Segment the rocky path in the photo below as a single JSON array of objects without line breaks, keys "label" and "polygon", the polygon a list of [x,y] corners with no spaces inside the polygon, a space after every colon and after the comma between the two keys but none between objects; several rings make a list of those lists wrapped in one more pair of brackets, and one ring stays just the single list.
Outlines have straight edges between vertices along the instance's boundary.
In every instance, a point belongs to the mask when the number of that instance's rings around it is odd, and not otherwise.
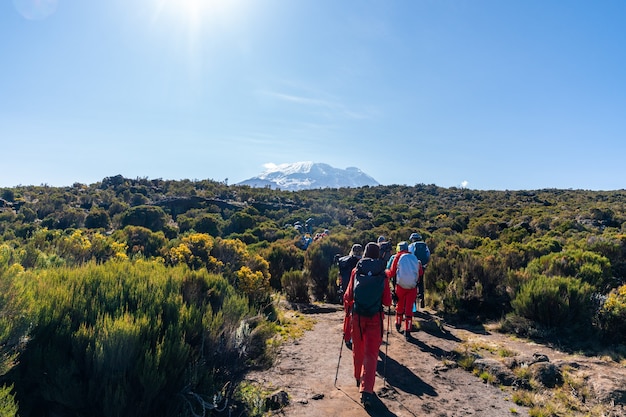
[{"label": "rocky path", "polygon": [[339,306],[322,305],[307,313],[316,320],[314,329],[305,333],[301,339],[287,343],[283,346],[275,364],[270,370],[248,374],[248,380],[258,383],[270,390],[285,390],[289,395],[291,402],[278,413],[285,416],[336,416],[351,417],[372,415],[381,416],[528,416],[528,410],[513,403],[510,398],[510,394],[492,385],[484,383],[474,375],[460,368],[445,365],[452,352],[464,338],[471,336],[471,332],[456,330],[441,325],[425,326],[426,322],[435,322],[428,314],[420,314],[417,318],[428,331],[415,332],[413,341],[407,342],[394,328],[389,334],[389,343],[381,345],[375,389],[378,398],[371,409],[367,411],[360,405],[358,389],[354,383],[351,351],[341,346],[343,312]]}]

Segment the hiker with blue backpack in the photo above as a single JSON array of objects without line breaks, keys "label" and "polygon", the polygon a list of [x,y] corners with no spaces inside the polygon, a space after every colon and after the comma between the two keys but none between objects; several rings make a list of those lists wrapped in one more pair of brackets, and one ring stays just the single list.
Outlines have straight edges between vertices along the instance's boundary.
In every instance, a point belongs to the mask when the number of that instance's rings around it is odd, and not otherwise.
[{"label": "hiker with blue backpack", "polygon": [[421,269],[421,264],[417,257],[410,252],[408,243],[404,241],[398,244],[398,251],[393,257],[391,267],[386,270],[386,274],[392,281],[394,287],[394,291],[396,302],[395,324],[396,330],[400,332],[404,321],[404,336],[408,342],[411,338],[413,311],[413,306],[416,301],[418,292],[417,287]]},{"label": "hiker with blue backpack", "polygon": [[418,296],[420,300],[420,304],[423,309],[424,305],[424,272],[430,260],[431,256],[430,250],[419,233],[414,232],[410,235],[409,239],[411,243],[409,245],[409,252],[413,253],[417,258],[421,262],[422,268],[418,282]]},{"label": "hiker with blue backpack", "polygon": [[346,312],[351,311],[354,375],[361,394],[361,402],[366,409],[371,406],[375,397],[374,388],[379,349],[383,339],[383,321],[384,315],[383,306],[391,306],[391,293],[384,263],[380,257],[380,249],[377,243],[371,242],[366,245],[363,258],[359,260],[352,273],[344,298],[344,307]]}]

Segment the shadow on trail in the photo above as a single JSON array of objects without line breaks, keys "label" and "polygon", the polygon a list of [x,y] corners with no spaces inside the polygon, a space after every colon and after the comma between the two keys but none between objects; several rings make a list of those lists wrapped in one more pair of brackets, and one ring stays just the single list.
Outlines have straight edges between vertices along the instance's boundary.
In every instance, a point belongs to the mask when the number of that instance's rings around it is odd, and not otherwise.
[{"label": "shadow on trail", "polygon": [[457,315],[446,315],[444,319],[447,325],[453,328],[457,329],[461,329],[476,334],[483,335],[487,335],[491,334],[485,327],[483,322],[475,318],[466,316],[461,317]]},{"label": "shadow on trail", "polygon": [[434,397],[439,396],[435,390],[434,387],[425,382],[405,366],[388,356],[386,358],[386,366],[385,363],[385,353],[380,350],[379,355],[381,359],[377,364],[377,372],[381,375],[387,374],[385,379],[391,386],[399,389],[409,394],[415,395],[419,397],[426,395]]},{"label": "shadow on trail", "polygon": [[445,350],[435,346],[431,346],[419,340],[419,332],[412,334],[410,339],[406,342],[416,346],[422,351],[429,354],[435,358],[439,360],[455,356],[453,352]]},{"label": "shadow on trail", "polygon": [[343,305],[336,305],[328,304],[322,305],[307,303],[289,303],[288,308],[292,310],[298,311],[304,314],[311,314],[334,313],[343,310]]},{"label": "shadow on trail", "polygon": [[365,410],[370,416],[391,417],[397,417],[397,414],[391,412],[383,402],[375,395],[373,399],[372,405]]},{"label": "shadow on trail", "polygon": [[446,330],[441,320],[434,317],[427,313],[417,312],[414,315],[414,319],[419,319],[418,323],[420,331],[425,332],[433,336],[438,338],[456,342],[461,342],[462,340]]}]

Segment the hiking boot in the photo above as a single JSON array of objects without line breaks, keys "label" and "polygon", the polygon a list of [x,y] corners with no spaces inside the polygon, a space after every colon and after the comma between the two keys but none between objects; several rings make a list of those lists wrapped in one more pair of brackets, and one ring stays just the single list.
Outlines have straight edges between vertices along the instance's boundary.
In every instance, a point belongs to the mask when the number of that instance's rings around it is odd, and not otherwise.
[{"label": "hiking boot", "polygon": [[412,339],[411,332],[409,331],[405,331],[405,339],[406,341],[410,341]]},{"label": "hiking boot", "polygon": [[399,332],[401,332],[401,325],[400,323],[396,323],[395,326],[396,330]]},{"label": "hiking boot", "polygon": [[353,344],[351,340],[349,341],[345,341],[345,343],[346,347],[350,350],[352,350],[353,346]]},{"label": "hiking boot", "polygon": [[360,385],[361,383],[359,378],[356,378],[356,387],[360,387]]},{"label": "hiking boot", "polygon": [[372,393],[362,392],[361,395],[361,402],[364,408],[367,409],[372,406],[372,398],[373,394]]}]

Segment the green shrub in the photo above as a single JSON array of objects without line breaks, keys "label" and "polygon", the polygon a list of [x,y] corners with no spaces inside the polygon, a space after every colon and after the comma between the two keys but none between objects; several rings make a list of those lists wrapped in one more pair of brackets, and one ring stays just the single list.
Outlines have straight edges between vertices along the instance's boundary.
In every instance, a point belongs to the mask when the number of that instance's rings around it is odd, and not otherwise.
[{"label": "green shrub", "polygon": [[18,406],[15,400],[14,396],[11,392],[12,387],[2,386],[4,387],[0,387],[0,417],[13,417],[17,416]]},{"label": "green shrub", "polygon": [[111,224],[109,216],[107,212],[101,209],[97,208],[93,208],[86,217],[85,222],[85,227],[89,229],[95,229],[100,228],[105,229],[109,229]]},{"label": "green shrub", "polygon": [[326,237],[311,244],[306,253],[304,262],[305,276],[309,280],[312,296],[317,301],[321,301],[329,299],[328,289],[329,283],[329,270],[333,263],[335,254],[341,253],[341,247],[330,238]]},{"label": "green shrub", "polygon": [[541,275],[531,279],[523,285],[512,303],[515,313],[521,316],[546,326],[555,328],[561,326],[575,329],[589,327],[591,323],[592,302],[591,297],[593,290],[592,286],[576,278],[555,276],[551,277]]},{"label": "green shrub", "polygon": [[343,294],[340,294],[339,291],[340,280],[339,269],[337,265],[332,265],[329,271],[329,278],[327,290],[327,299],[329,302],[342,304],[343,302],[342,298]]},{"label": "green shrub", "polygon": [[219,392],[227,381],[233,381],[250,361],[257,361],[264,356],[265,339],[270,336],[262,318],[250,319],[252,315],[247,298],[238,294],[221,276],[209,274],[206,270],[191,271],[185,266],[169,268],[158,262],[107,262],[102,265],[89,264],[79,268],[54,268],[39,272],[22,272],[20,282],[32,299],[31,307],[37,318],[32,331],[32,336],[17,365],[6,377],[14,384],[23,417],[40,415],[39,407],[56,410],[65,415],[116,416],[161,416],[182,415],[196,394],[208,399]]},{"label": "green shrub", "polygon": [[557,253],[562,251],[562,244],[556,238],[552,237],[543,237],[538,239],[535,239],[527,243],[524,247],[526,254],[527,252],[528,259],[534,259],[546,255],[550,253]]},{"label": "green shrub", "polygon": [[256,219],[251,215],[247,213],[243,212],[235,212],[226,223],[224,230],[225,234],[239,233],[240,234],[244,233],[245,231],[254,227],[256,223]]},{"label": "green shrub", "polygon": [[291,270],[301,270],[304,262],[304,253],[299,249],[289,242],[290,243],[276,242],[271,244],[267,250],[263,251],[262,255],[269,262],[270,282],[271,287],[278,291],[282,291],[282,277],[285,272]]},{"label": "green shrub", "polygon": [[[14,255],[12,249],[6,245],[0,245],[0,377],[4,376],[12,367],[15,362],[16,352],[15,348],[20,342],[20,338],[25,335],[29,319],[25,314],[25,309],[21,302],[18,290],[14,284],[18,275],[23,274],[23,268],[18,264],[12,264]],[[17,406],[11,386],[2,385],[0,389],[0,417],[14,417],[17,413]]]},{"label": "green shrub", "polygon": [[219,215],[211,214],[204,214],[195,219],[193,226],[194,230],[200,233],[205,233],[215,237],[220,235],[221,231],[221,223],[222,221]]},{"label": "green shrub", "polygon": [[606,340],[617,343],[626,343],[626,284],[610,293],[602,305],[599,311],[599,325],[603,333]]},{"label": "green shrub", "polygon": [[130,255],[140,254],[148,258],[153,257],[160,256],[167,242],[167,239],[162,231],[152,232],[149,228],[138,226],[126,226],[124,229],[116,231],[113,236],[116,241],[125,243]]},{"label": "green shrub", "polygon": [[611,273],[611,269],[609,261],[606,257],[590,251],[576,250],[567,250],[559,253],[551,253],[540,257],[530,262],[527,269],[530,273],[535,275],[542,274],[548,276],[561,276],[581,278],[583,282],[586,282],[599,289],[605,285]]},{"label": "green shrub", "polygon": [[445,253],[444,256],[434,255],[425,272],[425,284],[430,292],[442,299],[445,312],[451,314],[466,313],[475,316],[498,318],[505,312],[510,309],[509,303],[510,297],[507,291],[507,273],[501,258],[494,255],[480,256],[467,249],[459,249],[451,244],[447,249],[443,247],[438,247],[438,253]]},{"label": "green shrub", "polygon": [[162,231],[165,227],[170,217],[161,208],[156,206],[139,205],[135,207],[132,207],[122,214],[121,223],[122,227],[131,226],[139,226],[147,228],[154,232]]},{"label": "green shrub", "polygon": [[308,286],[307,282],[301,270],[289,270],[282,275],[281,281],[284,294],[289,302],[306,303],[310,301]]},{"label": "green shrub", "polygon": [[220,261],[210,270],[224,275],[230,282],[235,282],[235,274],[246,262],[246,260],[249,256],[246,244],[240,240],[234,239],[228,239],[216,238],[210,255]]}]

